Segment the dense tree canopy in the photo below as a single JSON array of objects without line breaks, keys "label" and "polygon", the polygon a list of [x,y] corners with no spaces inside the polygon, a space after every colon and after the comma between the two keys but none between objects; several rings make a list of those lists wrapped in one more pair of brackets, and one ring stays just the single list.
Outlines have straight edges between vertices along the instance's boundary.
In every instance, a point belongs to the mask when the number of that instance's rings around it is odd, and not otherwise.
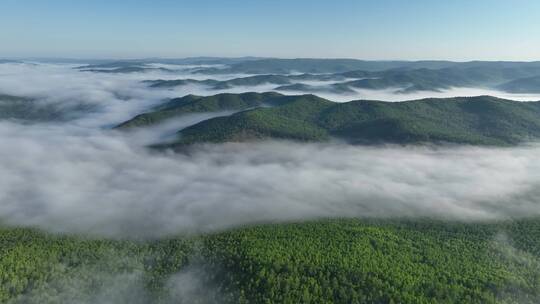
[{"label": "dense tree canopy", "polygon": [[262,225],[207,235],[156,240],[106,240],[69,236],[52,235],[29,229],[3,228],[0,232],[0,302],[23,303],[58,303],[60,299],[89,303],[109,288],[121,289],[126,280],[140,285],[145,294],[135,294],[128,290],[122,296],[131,303],[174,303],[186,301],[185,297],[172,297],[169,283],[176,273],[197,267],[204,293],[192,293],[191,303],[223,302],[266,303],[538,303],[540,296],[540,220],[536,219],[490,223],[461,223],[426,220],[330,220],[301,223]]}]

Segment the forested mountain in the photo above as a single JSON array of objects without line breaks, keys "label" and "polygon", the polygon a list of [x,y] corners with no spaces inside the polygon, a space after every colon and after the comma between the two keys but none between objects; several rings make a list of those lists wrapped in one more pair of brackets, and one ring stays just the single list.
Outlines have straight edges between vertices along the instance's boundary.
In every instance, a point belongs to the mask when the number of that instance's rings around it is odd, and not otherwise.
[{"label": "forested mountain", "polygon": [[[210,75],[216,74],[245,75],[253,75],[221,80],[210,79],[200,80],[187,78],[172,80],[150,80],[150,85],[155,88],[161,88],[179,86],[190,84],[202,84],[214,89],[226,89],[238,86],[255,86],[265,84],[276,84],[276,89],[293,90],[289,85],[306,85],[303,89],[309,92],[320,92],[347,93],[354,89],[392,89],[399,93],[406,93],[420,91],[438,91],[458,87],[464,87],[502,90],[513,93],[536,93],[540,90],[536,78],[540,77],[540,62],[498,62],[480,61],[462,62],[440,61],[367,61],[352,59],[314,59],[304,58],[294,59],[226,58],[208,58],[167,59],[147,59],[105,62],[76,67],[81,71],[105,73],[128,73],[158,71],[170,73],[175,72],[173,68],[156,67],[151,64],[162,63],[185,65],[203,65],[182,68],[185,72]],[[334,85],[314,86],[301,82],[310,80],[339,82]]]},{"label": "forested mountain", "polygon": [[[407,93],[419,91],[439,91],[456,87],[480,88],[501,90],[514,93],[537,93],[540,89],[538,85],[538,79],[540,79],[540,66],[511,67],[501,66],[494,66],[489,66],[454,67],[435,69],[424,68],[418,69],[401,68],[382,71],[373,71],[357,70],[344,72],[321,74],[263,74],[226,80],[215,80],[211,79],[201,80],[190,79],[166,80],[157,80],[149,81],[152,87],[172,87],[190,84],[200,84],[205,85],[212,89],[226,89],[238,86],[254,86],[266,84],[276,84],[275,90],[285,90],[300,89],[310,92],[325,91],[342,93],[349,92],[355,89],[366,89],[375,90],[392,89],[399,93]],[[334,83],[324,85],[314,86],[304,83],[306,81],[329,81]],[[103,70],[107,72],[118,72],[129,68],[118,68],[111,70]]]},{"label": "forested mountain", "polygon": [[174,117],[180,117],[185,114],[237,110],[243,110],[256,107],[281,105],[294,99],[280,94],[271,92],[265,93],[249,93],[231,94],[227,93],[204,97],[203,96],[189,95],[180,98],[176,98],[156,107],[150,112],[138,115],[132,119],[121,124],[116,128],[124,129],[134,127],[142,127],[157,124]]},{"label": "forested mountain", "polygon": [[152,88],[170,88],[179,86],[183,86],[192,84],[196,84],[210,86],[215,86],[221,83],[221,81],[211,79],[201,80],[193,79],[188,78],[188,79],[165,80],[160,79],[142,81],[147,84]]},{"label": "forested mountain", "polygon": [[455,63],[448,61],[369,61],[353,59],[313,59],[309,58],[283,59],[270,58],[236,63],[225,69],[202,69],[199,73],[237,73],[260,74],[286,74],[291,72],[310,73],[339,73],[357,70],[374,71],[381,71],[396,68],[441,68],[451,66]]},{"label": "forested mountain", "polygon": [[[255,86],[265,84],[271,84],[282,85],[291,83],[291,78],[298,78],[298,76],[272,75],[256,75],[247,77],[235,78],[228,80],[222,80],[222,81],[210,79],[203,80],[189,79],[167,80],[157,80],[145,81],[153,88],[181,86],[191,84],[200,84],[209,86],[213,89],[227,89],[236,86]],[[315,74],[312,78],[316,78]]]},{"label": "forested mountain", "polygon": [[498,86],[498,88],[504,91],[514,93],[540,93],[540,76],[533,76],[535,77],[530,77],[513,80]]},{"label": "forested mountain", "polygon": [[[190,237],[174,237],[155,241],[99,240],[77,237],[51,235],[28,229],[0,228],[0,303],[93,303],[107,300],[116,303],[177,303],[181,301],[192,303],[441,303],[537,303],[540,298],[540,220],[527,219],[510,222],[470,223],[447,222],[435,220],[334,220],[248,227],[214,234]],[[175,277],[183,273],[190,280],[171,285]],[[170,295],[171,289],[188,292]]]},{"label": "forested mountain", "polygon": [[7,59],[0,59],[0,64],[13,63],[20,63],[20,61]]},{"label": "forested mountain", "polygon": [[[155,57],[157,58],[134,59],[130,60],[126,59],[122,60],[100,59],[102,60],[94,59],[65,59],[60,62],[67,63],[77,63],[86,62],[86,64],[76,68],[80,69],[92,69],[115,68],[131,66],[146,66],[152,64],[190,65],[232,65],[240,62],[244,62],[263,59],[259,57],[212,57],[203,57],[171,58],[163,58]],[[58,62],[58,59],[46,59],[37,59],[38,61],[51,62]]]},{"label": "forested mountain", "polygon": [[398,70],[404,71],[409,70],[427,69],[432,70],[452,70],[464,72],[479,71],[493,70],[496,74],[500,71],[517,70],[521,70],[525,71],[530,69],[537,70],[540,68],[540,62],[515,62],[477,61],[463,62],[441,61],[369,61],[353,59],[312,59],[308,58],[288,59],[282,59],[271,58],[267,59],[252,60],[234,63],[223,69],[210,68],[198,70],[198,73],[207,73],[234,74],[238,73],[251,74],[288,74],[293,72],[306,73],[346,73],[355,71],[376,72],[380,72]]},{"label": "forested mountain", "polygon": [[396,103],[373,101],[355,101],[347,103],[335,103],[310,95],[298,96],[295,101],[279,107],[251,110],[232,115],[208,120],[187,128],[181,131],[179,143],[239,141],[268,138],[288,139],[314,141],[326,140],[333,136],[345,139],[354,143],[380,143],[387,142],[400,143],[445,142],[476,144],[515,144],[521,141],[540,137],[540,103],[520,103],[486,96],[467,98],[437,99],[429,99]]},{"label": "forested mountain", "polygon": [[81,104],[72,106],[64,106],[52,103],[42,103],[30,98],[0,94],[0,119],[15,119],[28,122],[45,121],[56,121],[65,120],[70,118],[76,116],[78,112],[85,112],[93,109],[91,106]]},{"label": "forested mountain", "polygon": [[[210,74],[288,74],[292,72],[307,73],[346,73],[354,71],[379,72],[391,70],[404,70],[427,69],[435,70],[448,68],[465,70],[486,69],[496,70],[515,69],[536,69],[540,68],[540,62],[483,61],[458,62],[448,61],[375,61],[352,59],[328,59],[306,58],[287,59],[247,57],[232,58],[218,57],[194,57],[190,58],[152,58],[128,60],[98,60],[94,63],[79,67],[83,69],[96,69],[115,68],[131,66],[143,66],[151,64],[201,65],[221,65],[225,68],[209,67],[201,67],[197,73]],[[97,60],[87,60],[92,63]],[[74,61],[71,62],[81,62],[81,60]]]},{"label": "forested mountain", "polygon": [[141,67],[139,66],[127,66],[125,67],[121,67],[110,69],[82,69],[80,70],[86,72],[107,73],[139,73],[152,71],[171,72],[172,72],[172,70],[164,68]]},{"label": "forested mountain", "polygon": [[[189,96],[169,101],[152,112],[142,114],[120,125],[120,128],[155,124],[173,117],[180,117],[187,113],[229,110],[245,110],[233,115],[209,119],[179,131],[179,139],[174,145],[182,145],[205,142],[246,141],[264,139],[285,139],[305,141],[324,141],[334,137],[358,144],[395,143],[457,143],[487,145],[511,145],[540,138],[540,102],[518,102],[487,96],[415,100],[395,103],[389,102],[360,100],[343,103],[337,103],[312,95],[287,96],[276,93],[246,93],[242,94],[220,94],[207,97]],[[272,107],[259,107],[265,104]]]},{"label": "forested mountain", "polygon": [[493,88],[500,84],[510,80],[533,76],[540,75],[540,67],[515,68],[497,67],[472,67],[464,68],[458,67],[439,69],[418,69],[406,70],[402,69],[386,71],[375,74],[371,78],[343,83],[354,88],[376,89],[401,88],[403,92],[420,91],[433,91],[452,88],[453,87],[470,87]]}]

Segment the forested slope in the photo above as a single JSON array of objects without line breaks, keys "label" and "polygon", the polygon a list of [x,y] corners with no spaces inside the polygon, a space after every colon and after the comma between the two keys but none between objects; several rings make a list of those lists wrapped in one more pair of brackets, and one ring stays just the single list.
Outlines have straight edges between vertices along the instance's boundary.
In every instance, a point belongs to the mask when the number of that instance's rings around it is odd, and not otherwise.
[{"label": "forested slope", "polygon": [[258,108],[241,112],[230,116],[210,119],[181,130],[175,146],[204,142],[244,141],[270,138],[309,141],[323,141],[335,137],[354,143],[370,144],[377,143],[453,143],[483,145],[511,145],[538,139],[540,135],[540,102],[523,103],[487,96],[416,100],[396,103],[376,101],[353,101],[345,103],[335,103],[313,95],[288,96],[289,100],[271,108]]},{"label": "forested slope", "polygon": [[156,107],[151,111],[139,115],[117,126],[117,128],[124,129],[135,127],[141,127],[153,125],[163,122],[168,119],[192,113],[199,113],[249,109],[255,107],[280,105],[289,101],[291,99],[280,94],[271,92],[265,93],[251,93],[247,93],[235,94],[225,93],[212,96],[204,96],[188,95],[180,98],[176,98]]},{"label": "forested slope", "polygon": [[[197,268],[198,279],[203,287],[201,293],[189,293],[193,297],[184,303],[279,303],[538,303],[540,292],[540,219],[528,219],[511,222],[471,223],[424,220],[334,220],[248,227],[204,236],[182,237],[150,241],[102,240],[50,235],[27,229],[4,228],[0,230],[0,303],[58,303],[67,299],[72,302],[87,303],[115,296],[131,303],[175,303],[167,292],[168,284],[175,275]],[[140,287],[138,291],[123,289],[127,283]]]}]

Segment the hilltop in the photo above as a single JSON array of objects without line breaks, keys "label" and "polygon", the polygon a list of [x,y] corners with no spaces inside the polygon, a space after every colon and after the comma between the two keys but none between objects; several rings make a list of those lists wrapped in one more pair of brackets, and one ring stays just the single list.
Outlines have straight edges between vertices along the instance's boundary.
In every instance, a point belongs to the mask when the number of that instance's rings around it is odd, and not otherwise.
[{"label": "hilltop", "polygon": [[540,138],[540,102],[525,103],[486,96],[446,98],[441,99],[433,98],[392,103],[380,101],[360,100],[343,103],[336,103],[311,94],[288,96],[270,92],[266,93],[222,94],[205,97],[190,95],[169,101],[150,112],[139,115],[128,121],[121,124],[118,128],[142,127],[159,123],[171,118],[180,117],[188,113],[199,113],[232,110],[240,111],[228,116],[209,119],[178,131],[178,139],[172,146],[178,146],[196,143],[211,142],[248,141],[266,139],[281,139],[305,141],[325,141],[335,137],[356,144],[391,143],[408,144],[431,143],[454,143],[480,145],[511,145],[530,140],[534,140]]}]

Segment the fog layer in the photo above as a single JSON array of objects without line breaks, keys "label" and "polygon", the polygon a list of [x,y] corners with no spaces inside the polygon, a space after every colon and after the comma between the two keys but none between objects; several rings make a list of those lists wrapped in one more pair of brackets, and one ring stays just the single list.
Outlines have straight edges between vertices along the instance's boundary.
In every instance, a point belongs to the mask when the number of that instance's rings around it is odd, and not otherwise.
[{"label": "fog layer", "polygon": [[[336,143],[322,144],[300,144],[288,142],[270,142],[195,146],[186,154],[154,153],[143,146],[173,135],[175,131],[204,119],[229,113],[211,113],[186,116],[146,130],[124,133],[106,129],[162,102],[164,98],[181,96],[190,93],[202,95],[216,94],[201,87],[184,87],[171,90],[149,90],[141,80],[170,77],[176,79],[183,72],[179,69],[175,74],[156,72],[128,74],[105,74],[78,71],[69,66],[48,65],[0,64],[0,93],[37,98],[42,102],[95,104],[100,108],[68,123],[28,125],[5,121],[0,121],[0,221],[12,225],[37,227],[56,232],[81,233],[115,237],[159,237],[172,234],[213,231],[247,224],[304,220],[326,217],[378,217],[433,216],[463,220],[492,219],[539,214],[540,164],[537,160],[540,145],[531,145],[514,148],[430,147],[361,147]],[[401,94],[380,98],[384,92],[376,91],[378,95],[356,96],[371,99],[406,100],[408,95]],[[242,87],[227,91],[246,91]]]},{"label": "fog layer", "polygon": [[453,147],[435,149],[423,147],[363,147],[335,144],[298,144],[287,142],[272,142],[197,146],[188,154],[152,154],[145,149],[133,144],[130,137],[107,132],[68,131],[60,126],[44,126],[37,130],[32,126],[0,123],[0,131],[3,147],[0,151],[0,220],[13,225],[35,226],[52,231],[87,233],[114,236],[160,236],[168,234],[217,230],[252,223],[312,219],[322,217],[361,217],[436,216],[460,219],[490,219],[539,214],[540,208],[536,203],[540,195],[537,189],[540,182],[540,165],[536,160],[540,146],[499,149],[491,148]]}]

